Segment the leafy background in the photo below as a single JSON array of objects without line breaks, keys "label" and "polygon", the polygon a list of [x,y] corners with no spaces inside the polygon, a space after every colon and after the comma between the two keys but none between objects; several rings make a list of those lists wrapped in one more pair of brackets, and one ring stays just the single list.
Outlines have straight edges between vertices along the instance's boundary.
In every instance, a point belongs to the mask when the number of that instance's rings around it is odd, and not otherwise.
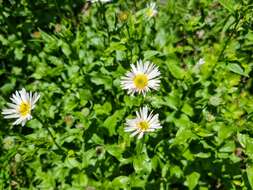
[{"label": "leafy background", "polygon": [[[0,0],[0,109],[4,108],[12,93],[24,87],[28,90],[40,92],[42,96],[33,113],[37,115],[42,122],[37,119],[30,120],[25,127],[11,125],[11,121],[4,120],[0,115],[0,189],[69,189],[74,190],[85,189],[89,190],[104,189],[253,189],[253,139],[252,120],[253,104],[252,100],[253,88],[252,72],[253,25],[252,0],[199,0],[157,1],[159,13],[156,17],[148,20],[143,16],[148,1],[132,1],[114,0],[110,3],[89,3],[82,0],[41,0],[37,1],[25,0]],[[161,86],[159,91],[148,93],[146,97],[136,96],[130,97],[120,88],[120,78],[138,59],[149,60],[156,64],[162,73]],[[153,133],[148,134],[142,139],[131,138],[124,130],[126,118],[135,116],[135,111],[145,104],[158,113],[163,128]],[[45,124],[49,127],[63,151],[57,147],[45,128]],[[196,64],[201,57],[206,63],[200,66]]]}]

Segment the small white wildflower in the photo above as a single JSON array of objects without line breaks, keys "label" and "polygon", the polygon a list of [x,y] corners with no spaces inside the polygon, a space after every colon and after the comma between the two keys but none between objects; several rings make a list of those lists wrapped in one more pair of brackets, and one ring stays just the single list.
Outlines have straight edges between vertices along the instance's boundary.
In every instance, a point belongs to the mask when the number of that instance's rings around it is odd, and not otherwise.
[{"label": "small white wildflower", "polygon": [[40,97],[39,93],[35,92],[33,95],[32,92],[29,92],[29,93],[23,88],[22,90],[18,91],[15,92],[10,99],[11,99],[12,103],[8,103],[6,104],[10,107],[8,108],[3,109],[2,114],[5,116],[3,117],[8,119],[11,118],[16,118],[16,121],[12,124],[15,125],[22,124],[23,127],[27,121],[31,119],[32,119],[31,110],[33,110],[35,108],[35,104],[38,100]]},{"label": "small white wildflower", "polygon": [[206,61],[202,58],[200,59],[199,60],[196,65],[199,66],[203,65],[205,62]]},{"label": "small white wildflower", "polygon": [[134,136],[138,134],[138,139],[142,138],[145,132],[152,132],[158,129],[162,128],[159,121],[158,114],[153,115],[151,111],[151,113],[148,113],[148,108],[146,107],[142,107],[139,112],[137,110],[136,115],[137,117],[134,119],[128,119],[126,122],[127,127],[125,128],[125,132],[131,132],[131,136]]},{"label": "small white wildflower", "polygon": [[89,0],[89,2],[94,3],[98,2],[105,3],[111,2],[113,0]]},{"label": "small white wildflower", "polygon": [[158,12],[157,7],[155,2],[152,2],[148,4],[145,11],[146,17],[149,19],[156,16]]},{"label": "small white wildflower", "polygon": [[20,163],[22,161],[22,157],[21,154],[17,153],[14,158],[15,162]]},{"label": "small white wildflower", "polygon": [[8,136],[4,138],[3,141],[3,148],[7,150],[12,148],[14,145],[15,144],[14,137],[10,136]]},{"label": "small white wildflower", "polygon": [[141,92],[143,95],[151,89],[157,90],[160,84],[159,75],[160,77],[160,71],[159,71],[157,66],[150,62],[144,62],[144,63],[140,60],[139,62],[138,60],[137,65],[135,65],[131,64],[131,71],[127,72],[125,76],[123,76],[121,80],[121,84],[122,88],[128,90],[129,95],[130,94],[134,94],[136,92],[140,94]]},{"label": "small white wildflower", "polygon": [[198,62],[197,62],[193,68],[194,71],[198,73],[200,69],[200,68],[204,63],[205,65],[205,60],[202,58],[200,58]]}]

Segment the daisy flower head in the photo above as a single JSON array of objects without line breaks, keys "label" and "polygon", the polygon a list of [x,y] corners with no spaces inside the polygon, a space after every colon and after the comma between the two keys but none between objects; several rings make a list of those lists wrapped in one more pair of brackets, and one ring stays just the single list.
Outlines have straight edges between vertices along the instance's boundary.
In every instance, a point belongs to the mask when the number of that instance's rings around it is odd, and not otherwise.
[{"label": "daisy flower head", "polygon": [[151,18],[156,16],[158,12],[157,7],[155,2],[152,2],[148,4],[145,11],[145,14],[148,19],[152,19]]},{"label": "daisy flower head", "polygon": [[94,3],[98,2],[105,3],[111,2],[113,0],[88,0],[89,2]]},{"label": "daisy flower head", "polygon": [[147,62],[143,62],[139,60],[136,65],[132,64],[131,65],[131,71],[127,72],[125,76],[122,77],[121,81],[121,85],[123,89],[128,90],[128,94],[141,93],[145,96],[146,92],[147,92],[152,89],[157,90],[160,84],[160,78],[159,80],[160,75],[160,71],[159,71],[157,66],[156,66],[152,63],[148,61]]},{"label": "daisy flower head", "polygon": [[197,67],[199,67],[205,63],[205,62],[204,58],[200,58],[198,62],[196,64]]},{"label": "daisy flower head", "polygon": [[204,66],[205,62],[205,59],[204,58],[200,58],[196,64],[194,65],[193,70],[193,71],[198,73],[200,70],[203,64]]},{"label": "daisy flower head", "polygon": [[12,102],[11,103],[7,103],[8,106],[9,107],[2,110],[2,113],[6,119],[13,118],[17,119],[15,120],[17,121],[13,122],[13,125],[17,125],[22,124],[23,127],[27,121],[31,119],[32,119],[31,111],[35,108],[35,105],[38,100],[40,97],[39,93],[35,92],[33,95],[32,92],[25,92],[27,91],[23,88],[22,90],[18,91],[15,92],[10,99],[11,99]]},{"label": "daisy flower head", "polygon": [[128,119],[126,122],[127,127],[125,127],[125,132],[130,132],[132,137],[138,134],[138,139],[141,139],[146,132],[152,132],[158,129],[162,128],[159,121],[158,114],[153,115],[152,112],[148,113],[148,109],[146,105],[145,107],[141,108],[140,107],[139,113],[137,110],[136,113],[136,118],[132,119]]}]

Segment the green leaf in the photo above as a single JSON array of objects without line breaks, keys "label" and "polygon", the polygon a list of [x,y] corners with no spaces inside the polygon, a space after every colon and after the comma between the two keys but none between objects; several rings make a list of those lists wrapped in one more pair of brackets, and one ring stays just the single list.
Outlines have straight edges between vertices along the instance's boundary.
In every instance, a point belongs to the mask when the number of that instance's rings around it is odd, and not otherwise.
[{"label": "green leaf", "polygon": [[151,161],[147,155],[146,154],[142,154],[140,155],[135,157],[133,161],[133,165],[136,173],[141,173],[139,172],[148,174],[150,173],[152,169],[152,165]]},{"label": "green leaf", "polygon": [[[176,166],[171,166],[170,168],[170,172],[171,176],[175,176],[175,177],[179,178],[183,176],[183,172],[179,166],[175,165]],[[165,166],[164,168],[166,168]]]},{"label": "green leaf", "polygon": [[177,61],[173,59],[169,59],[167,62],[167,67],[168,65],[169,70],[173,77],[175,77],[177,79],[183,79],[185,75],[185,71],[181,68],[179,67]]},{"label": "green leaf", "polygon": [[247,140],[247,136],[243,134],[239,133],[237,134],[237,138],[241,146],[244,148],[246,147]]},{"label": "green leaf", "polygon": [[235,148],[235,144],[234,141],[228,141],[221,149],[220,147],[220,152],[234,152],[236,147]]},{"label": "green leaf", "polygon": [[114,178],[112,182],[112,186],[115,187],[120,188],[118,187],[124,188],[122,187],[127,187],[130,182],[130,181],[129,177],[125,176],[119,176],[115,178]]},{"label": "green leaf", "polygon": [[227,126],[224,125],[220,126],[218,133],[218,137],[222,140],[224,140],[228,138],[233,134],[234,130],[234,128],[230,126]]},{"label": "green leaf", "polygon": [[80,162],[77,161],[76,158],[72,157],[67,157],[65,161],[65,166],[71,169],[71,168],[78,167],[80,166]]},{"label": "green leaf", "polygon": [[74,186],[82,188],[80,187],[85,186],[88,184],[89,179],[86,174],[85,174],[81,172],[80,172],[77,174],[73,175],[73,179],[72,184]]},{"label": "green leaf", "polygon": [[209,100],[209,103],[214,106],[215,106],[215,107],[220,105],[222,102],[222,100],[219,96],[215,95],[216,96],[211,96]]},{"label": "green leaf", "polygon": [[112,107],[110,103],[109,102],[105,102],[103,105],[95,104],[94,107],[95,113],[98,115],[102,115],[106,114],[104,115],[109,115],[112,109]]},{"label": "green leaf", "polygon": [[200,179],[200,174],[197,172],[192,172],[191,174],[186,176],[186,183],[190,190],[192,190],[198,185],[199,177]]},{"label": "green leaf", "polygon": [[248,165],[246,169],[246,171],[249,183],[252,189],[253,189],[253,166],[252,165]]},{"label": "green leaf", "polygon": [[166,97],[165,97],[164,101],[165,99],[166,105],[167,105],[172,108],[172,109],[177,110],[180,102],[179,96],[178,98],[177,94],[172,93],[170,94]]},{"label": "green leaf", "polygon": [[93,72],[92,74],[91,72],[91,82],[97,85],[104,85],[106,90],[111,89],[112,85],[112,78],[109,76],[107,76],[97,72]]},{"label": "green leaf", "polygon": [[176,136],[173,141],[173,145],[177,145],[187,143],[185,142],[193,137],[193,134],[191,130],[184,127],[181,127],[176,134]]},{"label": "green leaf", "polygon": [[234,8],[235,3],[234,0],[218,0],[220,4],[231,12],[234,12],[235,11]]},{"label": "green leaf", "polygon": [[253,139],[249,137],[248,137],[246,141],[246,153],[252,160],[253,156]]},{"label": "green leaf", "polygon": [[103,126],[105,126],[109,131],[109,135],[111,136],[115,134],[115,128],[117,123],[120,117],[121,118],[123,116],[125,111],[123,110],[117,110],[113,115],[107,118],[104,122]]},{"label": "green leaf", "polygon": [[122,157],[121,152],[122,154],[122,150],[119,145],[109,145],[105,147],[106,151],[113,156],[117,158],[121,158]]},{"label": "green leaf", "polygon": [[193,113],[193,108],[187,103],[185,103],[182,108],[182,112],[183,112],[188,115],[191,116],[193,116],[194,112]]},{"label": "green leaf", "polygon": [[127,49],[125,45],[120,43],[121,42],[112,42],[110,45],[110,47],[106,49],[106,53],[110,53],[114,51],[123,51]]},{"label": "green leaf", "polygon": [[122,163],[120,164],[125,164],[130,162],[131,160],[132,159],[127,159],[123,158],[123,157],[122,153],[124,152],[124,148],[122,146],[114,144],[115,145],[109,145],[105,146],[105,150],[111,155],[113,156],[118,160],[120,160],[118,161]]},{"label": "green leaf", "polygon": [[207,153],[201,152],[193,155],[200,158],[208,158],[212,155],[211,154],[210,152]]},{"label": "green leaf", "polygon": [[23,51],[25,49],[21,48],[17,48],[14,50],[15,58],[18,60],[22,60],[23,56],[24,56]]},{"label": "green leaf", "polygon": [[160,53],[160,52],[152,50],[148,50],[144,52],[144,60],[148,60],[152,57],[153,57],[158,54]]},{"label": "green leaf", "polygon": [[215,134],[206,129],[201,126],[195,126],[194,130],[197,135],[203,137],[207,137],[212,136]]},{"label": "green leaf", "polygon": [[81,166],[84,168],[90,165],[95,163],[95,160],[93,159],[92,158],[96,156],[96,150],[94,149],[90,149],[85,152],[84,153],[85,156],[83,156],[82,161],[81,163],[83,164]]},{"label": "green leaf", "polygon": [[228,64],[227,66],[228,70],[229,70],[237,74],[244,76],[248,76],[248,75],[244,73],[243,69],[241,68],[242,67],[237,64],[233,63],[232,64]]},{"label": "green leaf", "polygon": [[11,92],[15,85],[15,83],[7,83],[3,85],[2,85],[0,89],[3,94],[5,94]]}]

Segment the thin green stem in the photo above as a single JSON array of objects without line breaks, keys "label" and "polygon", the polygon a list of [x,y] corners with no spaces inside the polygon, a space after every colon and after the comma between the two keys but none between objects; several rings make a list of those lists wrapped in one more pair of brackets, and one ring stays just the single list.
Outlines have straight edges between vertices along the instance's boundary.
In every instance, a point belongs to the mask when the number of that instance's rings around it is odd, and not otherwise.
[{"label": "thin green stem", "polygon": [[57,12],[58,12],[59,16],[62,16],[60,15],[61,13],[57,0],[54,0]]},{"label": "thin green stem", "polygon": [[225,42],[225,43],[219,55],[218,60],[219,61],[220,61],[224,53],[224,51],[225,51],[228,44],[230,40],[236,31],[236,29],[240,21],[240,19],[238,19],[237,22],[236,22],[234,27],[232,31],[229,36]]},{"label": "thin green stem", "polygon": [[[126,25],[126,27],[129,40],[131,40],[131,34],[130,33],[128,24],[126,23],[125,27]],[[132,62],[133,55],[132,51],[133,47],[132,49],[131,44],[129,44],[130,49],[129,47],[130,50],[131,62]]]},{"label": "thin green stem", "polygon": [[44,126],[51,137],[54,143],[57,147],[58,149],[64,152],[66,151],[56,142],[56,141],[54,136],[48,126],[48,125],[45,124],[38,116],[34,115],[34,116],[43,126],[43,128]]},{"label": "thin green stem", "polygon": [[136,152],[137,154],[141,154],[142,153],[143,145],[144,143],[142,138],[141,140],[137,140],[136,148]]},{"label": "thin green stem", "polygon": [[111,39],[110,34],[109,25],[106,18],[106,9],[104,5],[100,2],[99,3],[99,9],[101,10],[103,21],[103,25],[105,26],[107,34],[107,40],[108,46],[110,43],[110,37]]},{"label": "thin green stem", "polygon": [[[232,31],[225,42],[225,43],[218,57],[218,61],[220,61],[223,56],[224,52],[225,51],[228,44],[232,37],[235,33],[237,29],[237,27],[241,20],[244,16],[244,13],[247,11],[245,10],[241,12],[243,13],[239,15],[236,19],[234,27],[232,30]],[[230,28],[232,25],[232,24],[228,27]]]},{"label": "thin green stem", "polygon": [[107,21],[105,11],[103,11],[103,17],[106,29],[108,38],[107,41],[108,39],[108,46],[110,44],[110,40],[111,36],[110,35],[109,25]]},{"label": "thin green stem", "polygon": [[137,5],[136,0],[134,0],[134,7],[136,11],[137,9]]}]

